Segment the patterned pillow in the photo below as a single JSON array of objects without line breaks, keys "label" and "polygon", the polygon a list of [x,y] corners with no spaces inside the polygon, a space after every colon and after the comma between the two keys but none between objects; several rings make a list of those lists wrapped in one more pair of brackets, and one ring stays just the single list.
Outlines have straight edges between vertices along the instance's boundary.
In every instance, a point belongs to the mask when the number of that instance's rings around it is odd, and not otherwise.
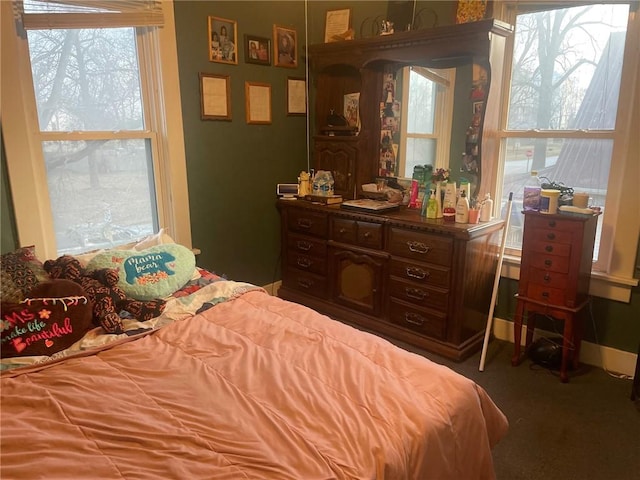
[{"label": "patterned pillow", "polygon": [[22,247],[12,252],[6,253],[0,256],[0,300],[4,302],[20,302],[25,298],[31,289],[41,282],[50,279],[43,268],[42,262],[36,257],[35,250],[35,246],[31,245],[32,246]]},{"label": "patterned pillow", "polygon": [[150,300],[167,297],[184,286],[193,276],[195,268],[195,256],[191,250],[179,244],[162,244],[141,251],[133,250],[111,250],[99,253],[89,263],[86,268],[90,271],[106,268],[117,269],[119,274],[118,286],[130,297],[137,300]]}]

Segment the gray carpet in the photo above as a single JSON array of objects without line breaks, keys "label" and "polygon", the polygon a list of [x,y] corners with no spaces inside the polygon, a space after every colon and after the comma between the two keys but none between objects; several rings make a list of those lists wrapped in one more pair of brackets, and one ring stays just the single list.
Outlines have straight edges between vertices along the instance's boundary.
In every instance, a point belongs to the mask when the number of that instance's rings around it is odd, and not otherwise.
[{"label": "gray carpet", "polygon": [[514,344],[493,339],[489,345],[483,373],[479,371],[480,352],[463,362],[457,363],[398,342],[394,343],[449,367],[476,382],[484,388],[509,419],[510,425],[509,434],[494,448],[494,463],[498,480],[640,480],[640,410],[631,399],[632,380],[615,378],[599,368],[582,365],[575,371],[570,372],[570,382],[561,384],[557,374],[532,363],[528,358],[517,367],[512,367],[510,361]]}]

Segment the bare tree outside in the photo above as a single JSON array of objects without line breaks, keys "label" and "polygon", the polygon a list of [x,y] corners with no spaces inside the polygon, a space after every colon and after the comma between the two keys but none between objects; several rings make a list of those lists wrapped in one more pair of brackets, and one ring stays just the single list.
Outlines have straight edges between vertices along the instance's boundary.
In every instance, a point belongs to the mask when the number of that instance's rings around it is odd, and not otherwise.
[{"label": "bare tree outside", "polygon": [[[608,4],[570,7],[518,14],[515,29],[508,116],[506,130],[511,134],[506,139],[504,175],[502,200],[505,205],[509,192],[513,192],[515,201],[521,201],[524,186],[532,183],[530,172],[536,171],[549,182],[579,189],[590,194],[592,205],[604,206],[610,165],[621,75],[622,59],[629,6]],[[507,247],[520,248],[522,216],[518,207],[512,213],[513,232],[507,242]],[[608,132],[611,138],[601,134]]]},{"label": "bare tree outside", "polygon": [[116,245],[154,231],[156,220],[150,138],[144,132],[144,117],[135,28],[28,30],[28,37],[40,131],[47,133],[43,148],[59,252],[76,252],[93,248]]}]

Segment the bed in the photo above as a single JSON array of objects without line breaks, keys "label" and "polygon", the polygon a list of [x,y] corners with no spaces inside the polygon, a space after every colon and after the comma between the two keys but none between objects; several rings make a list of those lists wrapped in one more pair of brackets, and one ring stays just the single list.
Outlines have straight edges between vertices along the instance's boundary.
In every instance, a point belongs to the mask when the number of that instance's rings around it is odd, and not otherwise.
[{"label": "bed", "polygon": [[90,330],[72,346],[51,356],[16,357],[2,360],[1,389],[1,478],[7,478],[274,479],[494,479],[491,449],[507,432],[508,420],[480,386],[447,368],[397,347],[383,339],[331,319],[306,307],[274,297],[258,286],[226,279],[198,268],[199,275],[169,297],[162,315],[144,322],[128,318],[123,334],[105,335],[99,327]]}]

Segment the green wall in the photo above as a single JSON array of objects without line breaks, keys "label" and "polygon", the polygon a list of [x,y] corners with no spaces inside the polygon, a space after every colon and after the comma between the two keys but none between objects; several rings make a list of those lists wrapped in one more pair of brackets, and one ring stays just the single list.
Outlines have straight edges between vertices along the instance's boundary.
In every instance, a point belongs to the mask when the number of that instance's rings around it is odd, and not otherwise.
[{"label": "green wall", "polygon": [[[307,118],[286,115],[286,77],[305,77],[305,3],[301,1],[197,1],[175,0],[175,12],[182,106],[189,189],[193,245],[203,250],[197,261],[202,266],[233,279],[264,285],[280,279],[279,254],[280,235],[275,193],[275,184],[295,182],[300,171],[307,169]],[[609,301],[599,298],[593,298],[593,322],[587,322],[585,340],[636,353],[640,336],[640,289],[635,287],[630,304]],[[326,10],[352,8],[352,24],[357,37],[371,35],[373,23],[387,17],[387,1],[311,1],[306,5],[308,44],[323,42]],[[294,28],[298,33],[299,67],[295,69],[244,63],[243,34],[272,38],[273,24]],[[200,119],[199,72],[230,75],[232,121],[204,121]],[[239,53],[238,66],[208,62],[207,19],[211,15],[238,21]],[[247,125],[245,118],[244,81],[268,83],[272,86],[272,125]],[[3,253],[18,245],[14,224],[3,151],[2,150],[1,219]],[[439,26],[454,22],[455,2],[421,1],[415,6],[425,24],[432,24],[436,12]],[[496,316],[510,320],[515,310],[513,296],[517,290],[517,280],[501,279]]]}]

